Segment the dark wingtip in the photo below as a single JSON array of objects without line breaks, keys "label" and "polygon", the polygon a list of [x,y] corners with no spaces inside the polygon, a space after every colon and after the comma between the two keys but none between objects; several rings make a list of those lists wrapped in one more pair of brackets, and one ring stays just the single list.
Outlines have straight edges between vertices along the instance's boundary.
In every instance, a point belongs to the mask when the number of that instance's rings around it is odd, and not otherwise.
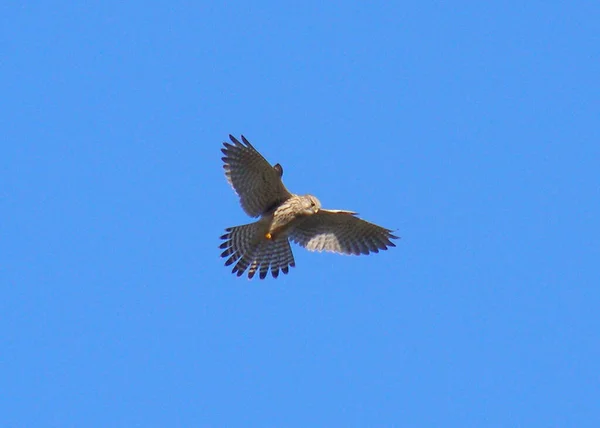
[{"label": "dark wingtip", "polygon": [[249,147],[253,147],[249,141],[248,141],[244,135],[241,135],[242,140],[244,144],[245,144]]}]

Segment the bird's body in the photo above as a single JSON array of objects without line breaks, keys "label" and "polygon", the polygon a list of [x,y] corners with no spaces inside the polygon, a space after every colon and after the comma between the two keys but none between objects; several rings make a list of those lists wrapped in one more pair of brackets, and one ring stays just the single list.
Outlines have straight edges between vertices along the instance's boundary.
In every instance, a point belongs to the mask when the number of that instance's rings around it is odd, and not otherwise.
[{"label": "bird's body", "polygon": [[316,214],[320,208],[320,203],[317,199],[310,195],[301,196],[293,195],[277,207],[272,215],[266,214],[266,217],[270,218],[270,225],[268,233],[274,237],[290,229],[304,217]]},{"label": "bird's body", "polygon": [[329,251],[344,254],[367,254],[395,246],[391,240],[397,238],[389,230],[357,218],[355,213],[350,211],[322,209],[319,200],[311,195],[296,195],[289,192],[282,183],[283,168],[278,164],[271,166],[242,135],[243,144],[230,135],[233,144],[224,143],[223,158],[226,177],[240,198],[241,205],[248,215],[261,218],[256,222],[226,229],[226,234],[220,238],[225,240],[220,247],[224,250],[221,257],[227,257],[226,266],[235,263],[233,272],[240,276],[248,269],[248,277],[252,278],[258,270],[260,278],[264,278],[270,269],[273,277],[277,277],[280,270],[287,274],[290,266],[295,266],[289,240],[293,240],[311,251]]}]

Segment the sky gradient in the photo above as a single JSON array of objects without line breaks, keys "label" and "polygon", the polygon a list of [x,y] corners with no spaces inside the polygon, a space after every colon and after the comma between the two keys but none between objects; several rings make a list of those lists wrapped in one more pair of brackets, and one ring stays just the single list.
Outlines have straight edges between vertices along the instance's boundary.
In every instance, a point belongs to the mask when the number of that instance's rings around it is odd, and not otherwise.
[{"label": "sky gradient", "polygon": [[[42,2],[0,6],[0,125],[2,132],[0,159],[0,425],[8,427],[257,426],[505,426],[600,426],[600,365],[600,225],[600,45],[597,2],[270,2]],[[219,237],[227,227],[250,222],[224,177],[220,149],[228,134],[245,135],[270,162],[283,164],[285,185],[293,192],[315,194],[326,208],[352,210],[400,235],[396,248],[366,258],[313,253],[293,245],[297,267],[275,280],[236,278],[219,258]]]}]

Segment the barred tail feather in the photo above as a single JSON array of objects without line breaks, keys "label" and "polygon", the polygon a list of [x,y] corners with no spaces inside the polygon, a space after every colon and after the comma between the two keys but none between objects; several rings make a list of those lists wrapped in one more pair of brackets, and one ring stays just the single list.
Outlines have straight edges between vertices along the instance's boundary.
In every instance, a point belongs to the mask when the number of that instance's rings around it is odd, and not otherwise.
[{"label": "barred tail feather", "polygon": [[290,266],[296,266],[287,236],[272,240],[268,240],[261,236],[261,228],[258,222],[226,229],[227,233],[221,236],[224,241],[219,247],[224,250],[220,256],[229,258],[225,261],[226,266],[234,264],[232,272],[240,276],[248,269],[248,278],[253,278],[258,270],[259,276],[262,280],[268,275],[269,268],[274,279],[278,276],[280,270],[287,275]]},{"label": "barred tail feather", "polygon": [[271,272],[273,277],[276,278],[278,277],[280,269],[284,274],[287,274],[289,270],[289,267],[294,267],[295,263],[292,251],[290,245],[289,241],[286,237],[276,241],[277,245],[273,246],[273,252],[271,256]]}]

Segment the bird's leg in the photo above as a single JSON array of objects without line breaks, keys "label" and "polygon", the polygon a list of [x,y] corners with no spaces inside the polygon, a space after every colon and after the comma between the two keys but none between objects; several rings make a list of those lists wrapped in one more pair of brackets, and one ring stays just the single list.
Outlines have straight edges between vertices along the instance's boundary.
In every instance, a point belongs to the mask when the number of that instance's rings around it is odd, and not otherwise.
[{"label": "bird's leg", "polygon": [[261,230],[259,235],[257,236],[264,236],[264,238],[268,240],[272,240],[273,238],[274,232],[272,228],[273,217],[273,213],[265,215],[259,220],[259,224],[261,225]]}]

